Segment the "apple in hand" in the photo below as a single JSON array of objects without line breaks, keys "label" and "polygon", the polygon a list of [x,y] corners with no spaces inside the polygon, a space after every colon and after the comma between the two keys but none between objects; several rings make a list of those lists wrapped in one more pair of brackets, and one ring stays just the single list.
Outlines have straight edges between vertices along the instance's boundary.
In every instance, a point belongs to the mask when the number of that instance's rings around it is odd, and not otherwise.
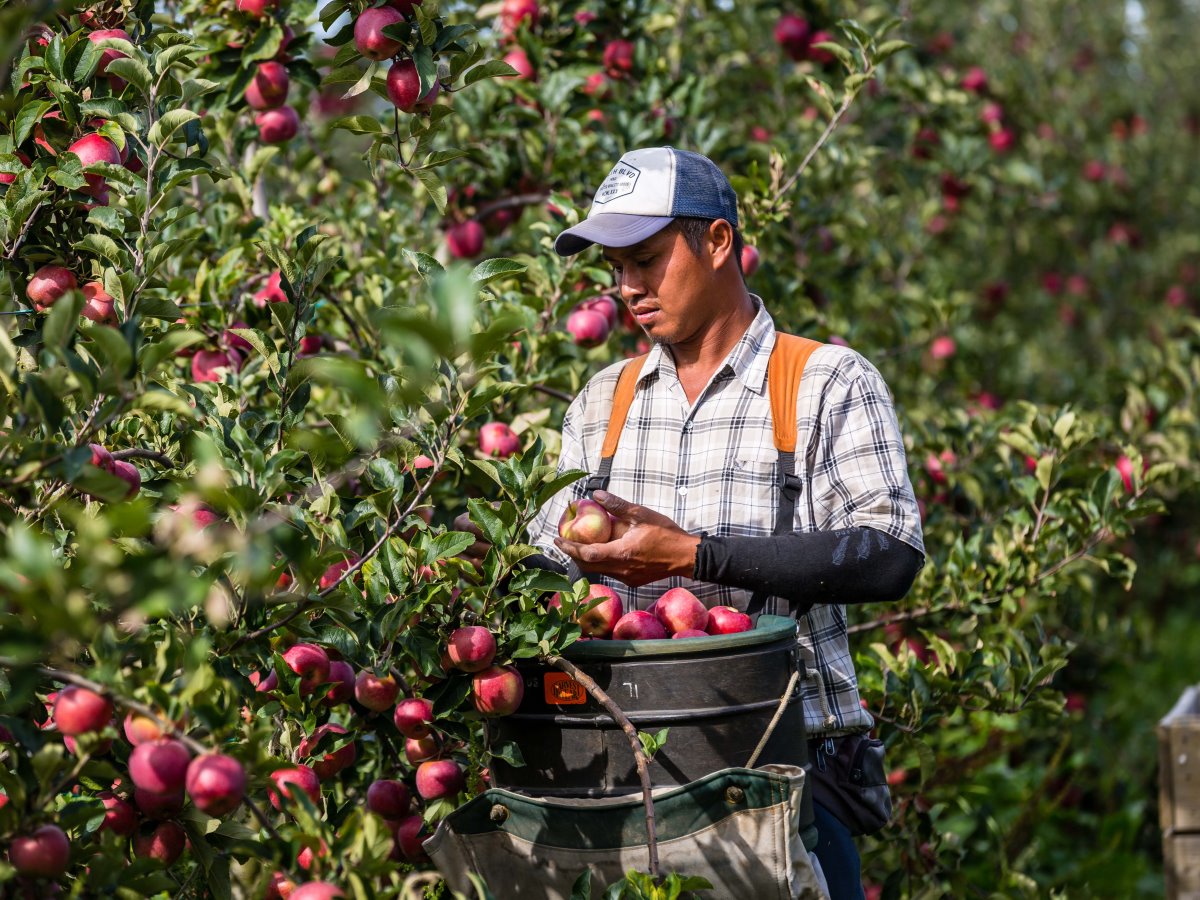
[{"label": "apple in hand", "polygon": [[703,603],[685,588],[676,587],[667,591],[656,601],[655,614],[657,618],[670,633],[692,629],[704,631],[708,623],[709,613]]},{"label": "apple in hand", "polygon": [[732,634],[752,630],[753,624],[750,616],[730,606],[717,606],[709,610],[707,633],[711,635]]},{"label": "apple in hand", "polygon": [[604,543],[612,537],[613,519],[604,506],[594,500],[583,499],[569,502],[559,522],[559,535],[564,539],[583,544]]}]

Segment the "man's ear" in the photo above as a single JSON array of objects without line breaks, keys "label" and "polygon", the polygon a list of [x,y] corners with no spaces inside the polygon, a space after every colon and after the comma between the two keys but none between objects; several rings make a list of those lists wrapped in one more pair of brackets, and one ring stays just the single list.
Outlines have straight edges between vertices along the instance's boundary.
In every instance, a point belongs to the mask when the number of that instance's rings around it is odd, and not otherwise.
[{"label": "man's ear", "polygon": [[712,259],[714,271],[722,268],[733,254],[734,238],[733,226],[726,219],[716,219],[711,223],[708,233],[708,246]]}]

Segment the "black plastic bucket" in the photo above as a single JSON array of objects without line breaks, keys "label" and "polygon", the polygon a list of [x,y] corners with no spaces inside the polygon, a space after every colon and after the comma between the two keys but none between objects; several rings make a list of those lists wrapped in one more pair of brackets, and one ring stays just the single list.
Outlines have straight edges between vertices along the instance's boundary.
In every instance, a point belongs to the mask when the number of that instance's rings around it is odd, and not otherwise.
[{"label": "black plastic bucket", "polygon": [[[750,632],[703,638],[632,641],[588,640],[571,646],[565,656],[589,676],[618,704],[639,731],[652,734],[669,727],[666,745],[655,756],[650,771],[653,787],[683,785],[725,768],[746,766],[780,705],[792,675],[803,667],[796,640],[796,622],[791,618],[762,615]],[[609,715],[566,674],[539,664],[521,664],[525,687],[524,700],[516,713],[492,722],[492,741],[513,741],[520,749],[526,765],[515,768],[495,758],[490,772],[496,786],[535,795],[562,797],[610,797],[640,791],[641,785],[627,736]],[[756,764],[808,765],[799,678],[779,720]]]}]

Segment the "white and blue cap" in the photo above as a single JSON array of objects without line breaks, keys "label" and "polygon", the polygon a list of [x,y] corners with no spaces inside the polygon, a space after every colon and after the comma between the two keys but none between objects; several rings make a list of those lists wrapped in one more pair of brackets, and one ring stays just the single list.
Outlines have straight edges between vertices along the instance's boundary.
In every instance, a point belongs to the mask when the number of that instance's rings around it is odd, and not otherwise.
[{"label": "white and blue cap", "polygon": [[617,248],[631,246],[653,235],[681,216],[709,219],[724,219],[736,228],[738,224],[736,195],[724,173],[708,158],[697,153],[666,146],[631,151],[623,155],[597,190],[586,218],[577,225],[564,231],[556,238],[555,249],[559,255],[568,256],[578,253],[594,244]]}]

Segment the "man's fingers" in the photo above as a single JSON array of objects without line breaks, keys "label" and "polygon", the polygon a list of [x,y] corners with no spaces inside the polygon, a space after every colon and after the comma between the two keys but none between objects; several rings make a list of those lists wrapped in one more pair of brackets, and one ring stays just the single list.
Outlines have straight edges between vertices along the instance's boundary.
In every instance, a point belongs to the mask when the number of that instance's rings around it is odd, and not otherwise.
[{"label": "man's fingers", "polygon": [[602,490],[593,491],[593,498],[603,506],[613,515],[619,518],[630,518],[636,515],[636,511],[642,508],[635,504]]}]

